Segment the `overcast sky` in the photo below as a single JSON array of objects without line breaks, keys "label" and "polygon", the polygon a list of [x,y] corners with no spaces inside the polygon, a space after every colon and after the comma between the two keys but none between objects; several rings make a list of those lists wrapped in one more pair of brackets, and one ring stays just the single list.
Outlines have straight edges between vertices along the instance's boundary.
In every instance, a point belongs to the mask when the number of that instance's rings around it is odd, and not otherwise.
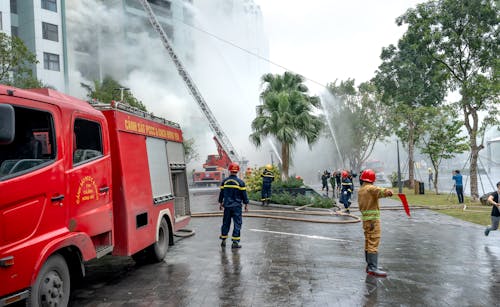
[{"label": "overcast sky", "polygon": [[[396,44],[406,28],[398,27],[394,20],[408,9],[425,1],[409,0],[380,0],[376,1],[362,0],[254,0],[261,8],[264,20],[264,25],[269,39],[270,55],[270,60],[308,78],[325,85],[338,79],[356,78],[356,84],[371,79],[380,62],[379,56],[382,48],[391,44]],[[273,73],[282,73],[284,69],[271,65]],[[312,90],[315,85],[308,84]]]}]

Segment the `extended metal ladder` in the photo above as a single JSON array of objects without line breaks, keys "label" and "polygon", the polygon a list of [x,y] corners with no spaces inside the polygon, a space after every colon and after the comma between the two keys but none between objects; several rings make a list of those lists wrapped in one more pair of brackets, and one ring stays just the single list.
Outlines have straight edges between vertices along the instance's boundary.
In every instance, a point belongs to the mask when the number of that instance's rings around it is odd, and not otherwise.
[{"label": "extended metal ladder", "polygon": [[181,76],[188,88],[191,94],[200,107],[205,116],[207,117],[210,127],[214,133],[216,138],[233,162],[243,163],[227,136],[221,128],[215,117],[187,71],[185,70],[183,65],[173,49],[164,30],[158,21],[152,9],[147,0],[139,0],[148,16],[150,22],[153,27],[159,34],[163,44],[174,63],[180,76]]}]

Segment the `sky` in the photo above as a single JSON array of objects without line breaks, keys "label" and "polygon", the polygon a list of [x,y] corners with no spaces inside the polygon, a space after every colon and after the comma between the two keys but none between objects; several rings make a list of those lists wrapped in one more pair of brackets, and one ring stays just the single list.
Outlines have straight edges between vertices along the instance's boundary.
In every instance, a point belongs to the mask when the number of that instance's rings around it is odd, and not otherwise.
[{"label": "sky", "polygon": [[[195,42],[190,49],[183,45],[182,39],[174,41],[174,45],[183,61],[188,49],[193,59],[183,63],[220,126],[240,156],[249,160],[249,166],[261,166],[279,160],[279,148],[268,137],[259,148],[250,142],[251,124],[256,115],[256,107],[261,103],[259,96],[262,88],[259,77],[269,72],[282,74],[286,69],[302,75],[310,81],[306,82],[312,94],[323,96],[325,89],[321,84],[354,78],[357,84],[371,79],[381,62],[379,58],[382,48],[396,43],[406,29],[395,24],[396,18],[421,1],[414,0],[380,1],[342,0],[252,0],[260,6],[263,17],[263,28],[256,24],[254,18],[242,9],[243,0],[231,0],[240,5],[230,17],[225,14],[229,0],[197,0],[189,9],[195,20],[195,29],[177,20],[175,26]],[[88,59],[83,63],[94,60],[108,74],[130,89],[131,93],[146,105],[149,112],[179,123],[186,139],[194,139],[198,158],[189,163],[189,169],[201,170],[207,155],[217,153],[213,135],[206,118],[184,84],[156,34],[150,34],[150,25],[123,18],[123,7],[105,6],[97,0],[67,2],[69,48],[77,53],[79,44],[88,44],[89,51],[95,47],[95,27],[103,32],[98,36],[100,57]],[[299,141],[293,150],[290,174],[296,174],[313,181],[317,171],[339,167],[334,160],[336,153],[332,140],[325,134],[318,143],[311,146]],[[84,98],[85,94],[79,82],[90,84],[89,80],[82,79],[78,65],[71,64],[72,95]],[[395,161],[395,146],[382,144],[371,158]],[[136,40],[134,44],[127,44],[119,34],[123,22],[137,30],[130,36]],[[244,50],[261,54],[257,58]],[[277,66],[261,59],[266,57]]]},{"label": "sky", "polygon": [[[380,0],[376,1],[362,0],[254,0],[261,8],[264,21],[264,27],[268,36],[270,52],[270,60],[311,80],[325,85],[336,80],[345,80],[349,78],[355,78],[357,84],[370,80],[380,63],[380,55],[382,48],[391,44],[396,44],[406,28],[396,26],[395,19],[408,9],[424,1],[410,0]],[[320,90],[315,83],[309,81],[310,90]],[[284,69],[271,65],[271,69],[277,73],[281,73]]]},{"label": "sky", "polygon": [[[269,60],[305,77],[311,93],[322,96],[325,92],[324,84],[354,78],[357,85],[372,78],[381,62],[380,57],[382,48],[398,42],[406,28],[395,23],[396,18],[423,1],[411,0],[380,0],[376,1],[360,0],[310,0],[306,1],[292,0],[253,0],[261,7],[264,23],[264,28],[269,44]],[[310,148],[304,143],[296,144],[293,154],[294,164],[291,169],[291,174],[299,174],[309,182],[313,182],[322,170],[340,167],[334,163],[335,150],[330,139],[323,138]],[[396,161],[396,146],[382,144],[376,147],[370,158]],[[271,64],[269,68],[274,73],[283,73],[285,69]]]}]

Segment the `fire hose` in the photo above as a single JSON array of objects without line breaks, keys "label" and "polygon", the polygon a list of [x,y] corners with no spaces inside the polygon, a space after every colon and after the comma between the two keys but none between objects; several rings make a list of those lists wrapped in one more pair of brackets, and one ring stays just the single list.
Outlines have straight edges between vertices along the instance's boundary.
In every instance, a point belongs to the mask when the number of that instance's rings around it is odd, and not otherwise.
[{"label": "fire hose", "polygon": [[[358,216],[341,212],[337,210],[326,209],[314,211],[310,210],[303,210],[303,209],[312,205],[306,205],[304,206],[298,207],[293,210],[250,210],[242,213],[244,217],[266,218],[295,221],[309,222],[314,223],[337,224],[359,223],[361,220]],[[280,215],[281,214],[303,215],[336,217],[349,218],[346,220],[318,219],[286,216]],[[202,212],[192,213],[190,216],[194,218],[199,217],[216,217],[224,215],[222,211],[213,211],[211,212]]]},{"label": "fire hose", "polygon": [[[244,217],[265,218],[305,222],[331,224],[342,224],[357,223],[361,221],[360,217],[349,213],[341,212],[340,207],[334,207],[334,209],[316,208],[315,211],[303,209],[312,206],[312,204],[303,206],[298,207],[293,210],[250,210],[242,213]],[[389,210],[404,210],[410,218],[410,208],[404,194],[398,195],[401,200],[403,207],[382,207],[378,209],[382,211]],[[212,211],[210,212],[200,212],[192,213],[191,217],[195,218],[200,217],[218,217],[223,215],[223,211]],[[297,217],[285,216],[281,214],[320,216],[323,216],[349,218],[347,219],[340,220],[324,219],[318,219]],[[421,209],[435,210],[456,209],[456,206],[449,206],[445,207],[437,206],[411,206],[412,210]]]}]

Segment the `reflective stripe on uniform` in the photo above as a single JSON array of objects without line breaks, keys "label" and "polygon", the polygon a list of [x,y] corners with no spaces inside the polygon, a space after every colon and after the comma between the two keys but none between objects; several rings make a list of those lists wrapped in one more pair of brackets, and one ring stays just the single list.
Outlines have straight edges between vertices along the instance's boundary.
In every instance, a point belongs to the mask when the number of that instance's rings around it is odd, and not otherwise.
[{"label": "reflective stripe on uniform", "polygon": [[[229,179],[223,183],[225,184],[220,187],[221,189],[228,188],[232,188],[242,190],[246,190],[246,187],[241,187],[238,182],[238,181],[231,179]],[[228,184],[229,183],[231,184]]]},{"label": "reflective stripe on uniform", "polygon": [[379,220],[380,218],[380,211],[378,210],[363,210],[365,211],[361,211],[362,215],[362,219],[363,221],[372,220]]}]

